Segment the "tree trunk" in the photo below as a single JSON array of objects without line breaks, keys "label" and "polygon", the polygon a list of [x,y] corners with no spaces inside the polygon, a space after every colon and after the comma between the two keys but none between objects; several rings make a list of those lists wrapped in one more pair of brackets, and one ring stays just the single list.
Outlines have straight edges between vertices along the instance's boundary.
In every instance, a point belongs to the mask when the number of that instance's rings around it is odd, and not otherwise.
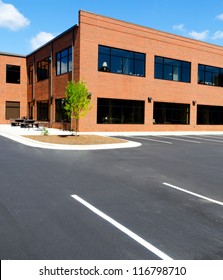
[{"label": "tree trunk", "polygon": [[79,128],[79,119],[75,119],[75,136],[78,136]]}]

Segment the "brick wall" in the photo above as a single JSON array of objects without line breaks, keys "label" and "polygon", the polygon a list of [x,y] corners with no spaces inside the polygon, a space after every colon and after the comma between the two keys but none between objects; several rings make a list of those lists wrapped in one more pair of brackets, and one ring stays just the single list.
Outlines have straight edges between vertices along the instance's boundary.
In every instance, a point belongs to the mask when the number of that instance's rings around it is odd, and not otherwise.
[{"label": "brick wall", "polygon": [[[117,131],[121,130],[130,131],[171,130],[189,130],[194,129],[207,130],[222,130],[223,126],[196,126],[196,105],[192,106],[192,100],[196,100],[198,104],[218,105],[223,106],[223,96],[221,87],[212,87],[197,84],[198,70],[198,63],[219,67],[223,67],[223,48],[209,44],[162,32],[140,26],[109,18],[81,11],[80,14],[80,34],[81,38],[80,47],[80,78],[86,81],[90,92],[92,92],[92,110],[81,122],[81,130],[96,131]],[[145,125],[118,125],[96,124],[96,115],[97,97],[102,97],[143,100],[145,101]],[[137,77],[99,72],[97,71],[98,55],[98,44],[117,48],[141,52],[146,54],[146,77]],[[191,83],[186,83],[154,79],[154,56],[156,55],[191,62]],[[153,101],[166,102],[177,102],[190,104],[190,125],[153,125]],[[148,95],[153,98],[152,103],[147,102]]]},{"label": "brick wall", "polygon": [[[0,52],[0,124],[5,124],[11,122],[5,118],[6,112],[5,113],[6,105],[6,101],[20,102],[20,117],[26,116],[27,114],[27,84],[26,63],[26,59],[25,57],[8,54],[1,54]],[[6,67],[7,63],[9,65],[13,65],[20,66],[20,84],[6,83]]]}]

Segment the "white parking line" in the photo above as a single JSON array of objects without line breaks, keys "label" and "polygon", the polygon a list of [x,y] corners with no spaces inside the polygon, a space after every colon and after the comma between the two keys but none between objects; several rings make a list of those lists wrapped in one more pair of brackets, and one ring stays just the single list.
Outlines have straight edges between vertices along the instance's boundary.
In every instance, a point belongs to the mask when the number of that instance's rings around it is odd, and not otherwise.
[{"label": "white parking line", "polygon": [[149,138],[140,137],[136,136],[138,137],[131,136],[130,138],[142,139],[143,140],[157,142],[168,144],[172,144],[172,142],[170,142],[158,140],[153,139]]},{"label": "white parking line", "polygon": [[179,138],[164,136],[160,136],[160,137],[173,140],[180,141],[188,142],[200,144],[202,142],[196,141],[183,139]]},{"label": "white parking line", "polygon": [[202,137],[198,136],[199,137],[186,136],[185,137],[189,138],[202,140],[207,141],[215,142],[219,143],[223,143],[223,141],[215,140]]},{"label": "white parking line", "polygon": [[205,135],[205,137],[209,138],[218,139],[219,140],[220,139],[221,141],[222,137],[221,135],[217,136],[215,136]]},{"label": "white parking line", "polygon": [[197,197],[208,201],[219,205],[223,206],[223,202],[215,200],[199,194],[192,192],[176,186],[172,185],[168,183],[163,183],[163,185],[165,185],[174,189],[184,192]]},{"label": "white parking line", "polygon": [[172,258],[171,258],[164,253],[158,249],[130,230],[113,219],[89,203],[78,196],[76,195],[71,195],[71,197],[72,197],[90,210],[108,222],[133,239],[140,244],[150,251],[159,257],[164,260],[172,260]]}]

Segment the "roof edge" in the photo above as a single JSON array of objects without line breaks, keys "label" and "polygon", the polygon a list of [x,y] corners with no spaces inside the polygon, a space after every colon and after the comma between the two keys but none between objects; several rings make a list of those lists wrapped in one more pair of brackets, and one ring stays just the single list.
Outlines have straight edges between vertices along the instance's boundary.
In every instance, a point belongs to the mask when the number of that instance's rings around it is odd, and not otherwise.
[{"label": "roof edge", "polygon": [[76,24],[74,25],[68,29],[58,35],[49,41],[47,42],[43,45],[33,51],[24,57],[27,57],[33,54],[46,46],[56,40],[63,36],[67,33],[76,28],[77,26],[78,28],[78,24]]},{"label": "roof edge", "polygon": [[26,58],[26,55],[17,54],[4,52],[0,52],[0,55],[5,56],[10,56],[15,57]]}]

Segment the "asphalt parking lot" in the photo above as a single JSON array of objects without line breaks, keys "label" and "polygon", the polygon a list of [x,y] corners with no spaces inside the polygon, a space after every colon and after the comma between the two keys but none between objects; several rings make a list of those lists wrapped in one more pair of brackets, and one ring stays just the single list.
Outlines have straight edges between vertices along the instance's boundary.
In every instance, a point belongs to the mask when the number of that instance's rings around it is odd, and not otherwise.
[{"label": "asphalt parking lot", "polygon": [[0,139],[0,259],[142,259],[172,259],[176,260],[199,259],[223,259],[223,135],[186,136],[144,136],[124,137],[129,140],[141,142],[142,146],[137,148],[90,151],[72,151],[48,150],[29,147],[2,137]]}]

